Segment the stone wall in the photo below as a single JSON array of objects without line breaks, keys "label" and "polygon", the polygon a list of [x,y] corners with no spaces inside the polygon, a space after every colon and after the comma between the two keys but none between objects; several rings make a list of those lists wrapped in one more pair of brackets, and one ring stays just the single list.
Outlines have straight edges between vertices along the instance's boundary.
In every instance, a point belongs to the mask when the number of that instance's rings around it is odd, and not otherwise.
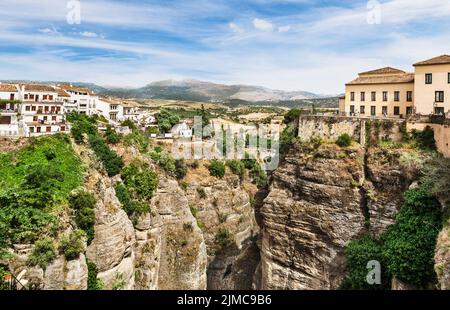
[{"label": "stone wall", "polygon": [[369,118],[347,117],[339,116],[301,116],[298,125],[298,136],[303,139],[307,140],[313,137],[321,137],[326,139],[335,140],[341,135],[345,133],[349,134],[356,141],[364,145],[366,142],[368,132],[374,138],[375,134],[379,140],[381,138],[399,141],[403,138],[400,131],[400,125],[405,121],[400,119],[378,119],[374,120]]},{"label": "stone wall", "polygon": [[[406,120],[398,119],[376,119],[338,116],[300,116],[298,124],[298,136],[303,139],[307,140],[313,137],[321,137],[326,139],[335,140],[341,135],[346,133],[353,137],[354,140],[364,145],[368,139],[389,139],[393,141],[402,141],[402,135],[399,127]],[[439,151],[446,157],[450,157],[450,125],[446,124],[433,124],[425,122],[421,122],[407,121],[407,129],[409,132],[414,129],[422,131],[427,125],[434,129],[436,143]],[[371,137],[366,137],[369,132]]]}]

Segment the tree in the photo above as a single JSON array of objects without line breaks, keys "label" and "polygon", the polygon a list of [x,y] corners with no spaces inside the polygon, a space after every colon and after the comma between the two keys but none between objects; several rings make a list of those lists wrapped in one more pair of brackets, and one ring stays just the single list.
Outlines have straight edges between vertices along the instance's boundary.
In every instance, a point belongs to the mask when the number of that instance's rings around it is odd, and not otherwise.
[{"label": "tree", "polygon": [[179,159],[175,161],[175,165],[176,169],[175,173],[178,179],[183,179],[186,175],[188,171],[188,169],[186,163],[184,159]]},{"label": "tree", "polygon": [[180,119],[177,115],[170,111],[166,109],[161,109],[161,110],[156,116],[156,120],[157,120],[160,131],[160,132],[165,133],[170,132],[173,126],[174,126],[179,123]]},{"label": "tree", "polygon": [[116,131],[110,126],[108,126],[105,133],[106,140],[108,144],[117,144],[120,140],[120,138]]},{"label": "tree", "polygon": [[345,133],[341,135],[340,135],[337,140],[336,143],[338,146],[343,147],[349,147],[352,143],[352,139],[349,134]]},{"label": "tree", "polygon": [[223,162],[216,160],[212,160],[210,166],[209,165],[209,170],[211,175],[219,178],[223,178],[225,174],[225,166]]}]

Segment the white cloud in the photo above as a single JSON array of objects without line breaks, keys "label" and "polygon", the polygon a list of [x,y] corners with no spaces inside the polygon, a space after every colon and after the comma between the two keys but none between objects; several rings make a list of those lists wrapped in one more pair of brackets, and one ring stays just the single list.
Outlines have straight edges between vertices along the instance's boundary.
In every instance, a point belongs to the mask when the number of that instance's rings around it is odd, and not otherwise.
[{"label": "white cloud", "polygon": [[257,18],[256,17],[253,21],[253,24],[256,29],[266,31],[272,31],[273,29],[273,24],[270,22],[269,21]]},{"label": "white cloud", "polygon": [[52,28],[40,28],[39,27],[38,32],[45,34],[58,34],[58,32],[54,27]]},{"label": "white cloud", "polygon": [[232,22],[230,24],[229,22],[229,27],[233,32],[238,33],[243,33],[243,29],[241,28],[236,24]]},{"label": "white cloud", "polygon": [[92,38],[96,38],[100,36],[96,33],[94,32],[90,32],[86,31],[85,32],[81,32],[78,34],[84,37]]},{"label": "white cloud", "polygon": [[282,26],[278,28],[278,32],[282,33],[289,32],[291,30],[291,26]]}]

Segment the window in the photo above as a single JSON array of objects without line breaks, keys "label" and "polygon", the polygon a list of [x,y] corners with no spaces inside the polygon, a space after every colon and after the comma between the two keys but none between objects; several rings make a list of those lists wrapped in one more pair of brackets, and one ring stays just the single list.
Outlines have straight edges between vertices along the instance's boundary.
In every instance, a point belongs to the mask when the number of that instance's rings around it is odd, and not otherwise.
[{"label": "window", "polygon": [[47,115],[46,117],[45,115],[43,118],[44,121],[47,121],[48,119]]},{"label": "window", "polygon": [[361,95],[361,101],[365,101],[365,92],[361,92],[360,97]]},{"label": "window", "polygon": [[52,121],[56,121],[57,117],[56,119],[56,116],[52,116]]},{"label": "window", "polygon": [[376,115],[376,106],[371,106],[371,115],[374,116]]},{"label": "window", "polygon": [[376,101],[376,92],[371,92],[371,101]]},{"label": "window", "polygon": [[436,107],[435,110],[435,114],[438,115],[444,115],[445,113],[445,111],[443,107]]},{"label": "window", "polygon": [[400,102],[400,92],[399,91],[395,91],[394,94],[394,101],[398,102],[399,100]]},{"label": "window", "polygon": [[48,97],[51,102],[53,99],[53,95],[49,95]]},{"label": "window", "polygon": [[350,114],[354,114],[355,110],[355,106],[354,105],[350,105]]},{"label": "window", "polygon": [[430,73],[426,74],[425,75],[425,84],[432,84],[432,74]]},{"label": "window", "polygon": [[407,100],[408,102],[412,102],[412,91],[407,91]]},{"label": "window", "polygon": [[36,111],[36,106],[32,106],[31,109],[32,111]]},{"label": "window", "polygon": [[388,113],[388,107],[387,106],[383,106],[382,109],[382,113],[383,115],[387,115]]},{"label": "window", "polygon": [[15,94],[11,93],[13,94],[10,94],[10,100],[15,100]]},{"label": "window", "polygon": [[28,111],[30,111],[30,106],[25,106],[25,110]]},{"label": "window", "polygon": [[396,106],[394,106],[394,115],[400,115],[400,107]]},{"label": "window", "polygon": [[37,122],[38,121],[38,117],[36,116],[33,117],[33,122]]},{"label": "window", "polygon": [[365,107],[366,106],[362,105],[360,107],[360,114],[365,114]]},{"label": "window", "polygon": [[350,94],[350,101],[355,101],[355,94],[356,93],[352,92]]},{"label": "window", "polygon": [[51,127],[46,127],[46,132],[51,132]]},{"label": "window", "polygon": [[413,107],[407,107],[406,110],[406,114],[408,115],[412,115],[413,113]]},{"label": "window", "polygon": [[388,93],[389,92],[385,91],[383,93],[383,100],[384,102],[388,101]]},{"label": "window", "polygon": [[38,133],[42,132],[41,131],[41,127],[38,127],[36,128]]},{"label": "window", "polygon": [[65,126],[61,126],[61,131],[64,132],[65,130]]},{"label": "window", "polygon": [[47,100],[48,99],[48,95],[43,95],[43,100]]},{"label": "window", "polygon": [[450,85],[450,73],[448,73],[448,82]]},{"label": "window", "polygon": [[30,100],[34,100],[34,94],[30,94],[29,97]]},{"label": "window", "polygon": [[436,91],[435,94],[435,102],[440,102],[440,103],[444,102],[444,91]]},{"label": "window", "polygon": [[29,99],[29,95],[27,94],[25,94],[24,97],[25,100],[28,100]]}]

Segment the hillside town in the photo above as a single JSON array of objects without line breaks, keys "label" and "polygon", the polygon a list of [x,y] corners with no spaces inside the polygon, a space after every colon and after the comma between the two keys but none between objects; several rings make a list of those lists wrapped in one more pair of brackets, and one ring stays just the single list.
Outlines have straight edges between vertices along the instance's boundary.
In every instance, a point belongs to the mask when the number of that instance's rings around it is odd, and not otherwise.
[{"label": "hillside town", "polygon": [[66,120],[66,114],[75,111],[81,114],[100,117],[113,126],[118,126],[122,121],[129,120],[138,123],[145,120],[148,125],[156,122],[154,115],[139,108],[136,103],[108,97],[100,97],[88,89],[71,85],[50,85],[28,84],[0,84],[0,136],[19,137],[30,137],[58,133],[65,133],[70,131],[70,125]]}]

